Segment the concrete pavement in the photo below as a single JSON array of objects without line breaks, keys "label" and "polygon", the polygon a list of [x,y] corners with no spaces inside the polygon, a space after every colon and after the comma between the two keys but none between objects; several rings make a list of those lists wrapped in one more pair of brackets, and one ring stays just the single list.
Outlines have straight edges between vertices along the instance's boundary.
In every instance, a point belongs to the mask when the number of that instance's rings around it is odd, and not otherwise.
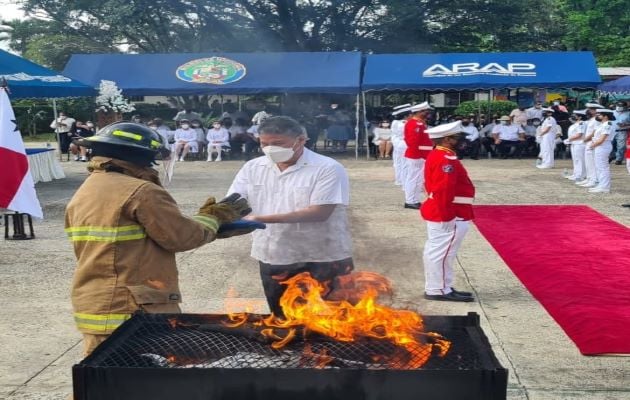
[{"label": "concrete pavement", "polygon": [[[356,268],[383,273],[394,282],[393,306],[413,308],[423,314],[463,315],[472,310],[481,315],[483,328],[502,364],[510,369],[508,398],[512,400],[593,399],[630,399],[630,361],[624,357],[585,357],[512,273],[473,225],[458,256],[457,288],[475,291],[477,302],[464,304],[432,302],[422,299],[423,278],[421,253],[426,230],[416,211],[402,208],[403,196],[399,188],[393,185],[391,162],[343,159],[351,180],[351,220]],[[69,288],[74,266],[74,255],[63,231],[63,211],[66,203],[87,175],[84,163],[63,162],[67,179],[36,185],[47,218],[35,225],[37,239],[30,241],[0,241],[0,301],[3,306],[0,311],[0,399],[65,399],[71,392],[71,366],[81,359],[81,336],[74,328],[69,298]],[[477,204],[585,204],[621,223],[630,226],[630,210],[619,207],[619,203],[630,202],[630,177],[623,166],[613,166],[613,192],[608,195],[588,194],[559,175],[570,161],[562,159],[554,170],[536,170],[532,160],[494,160],[464,161],[477,188]],[[266,310],[256,264],[249,256],[249,237],[239,237],[212,243],[199,249],[178,255],[184,312],[217,312],[251,303],[260,311]],[[224,161],[220,163],[193,162],[177,163],[174,180],[169,189],[185,213],[192,215],[209,195],[223,196],[242,161]]]}]

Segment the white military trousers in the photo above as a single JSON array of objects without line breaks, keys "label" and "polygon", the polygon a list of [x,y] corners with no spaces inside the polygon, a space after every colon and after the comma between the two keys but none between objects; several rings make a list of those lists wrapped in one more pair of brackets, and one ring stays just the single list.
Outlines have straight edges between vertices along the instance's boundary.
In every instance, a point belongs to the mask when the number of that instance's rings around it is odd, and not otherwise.
[{"label": "white military trousers", "polygon": [[596,175],[596,179],[598,183],[596,187],[603,189],[610,190],[611,184],[611,177],[609,160],[609,156],[612,150],[612,146],[611,142],[605,142],[601,145],[597,146],[594,150],[594,160]]},{"label": "white military trousers", "polygon": [[582,142],[578,144],[571,144],[571,154],[573,166],[573,171],[572,176],[575,181],[580,181],[586,177],[585,163],[585,146]]},{"label": "white military trousers", "polygon": [[450,293],[453,286],[454,277],[453,266],[457,253],[469,228],[469,221],[458,221],[455,220],[447,222],[435,222],[427,221],[427,239],[424,247],[423,258],[425,278],[425,293],[429,295],[438,295]]},{"label": "white military trousers", "polygon": [[595,166],[594,151],[587,144],[585,147],[585,164],[586,176],[587,180],[591,183],[596,183],[597,181]]},{"label": "white military trousers", "polygon": [[395,175],[395,184],[402,186],[405,181],[405,177],[406,165],[404,154],[407,148],[406,144],[403,140],[399,139],[392,142],[393,146],[392,159],[393,157],[393,164]]},{"label": "white military trousers", "polygon": [[405,203],[412,204],[421,202],[422,196],[424,189],[424,171],[425,159],[415,159],[405,158],[406,169],[404,178],[403,187],[405,194]]},{"label": "white military trousers", "polygon": [[540,168],[553,168],[554,164],[555,137],[554,132],[549,132],[542,136],[540,146],[540,155],[541,161]]}]

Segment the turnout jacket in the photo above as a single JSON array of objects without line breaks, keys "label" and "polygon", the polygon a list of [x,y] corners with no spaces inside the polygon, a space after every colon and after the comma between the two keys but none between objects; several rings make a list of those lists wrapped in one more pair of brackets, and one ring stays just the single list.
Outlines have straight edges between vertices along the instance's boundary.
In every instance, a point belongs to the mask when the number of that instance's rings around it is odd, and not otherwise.
[{"label": "turnout jacket", "polygon": [[204,225],[181,214],[176,202],[160,184],[157,171],[148,167],[143,168],[125,161],[103,157],[94,157],[89,165],[90,175],[79,188],[67,206],[65,220],[66,232],[73,245],[77,263],[72,285],[72,299],[75,321],[79,330],[84,333],[99,334],[110,334],[135,311],[147,306],[171,305],[175,307],[181,302],[175,253],[196,248],[215,239],[217,229],[210,226],[217,220],[212,219]]},{"label": "turnout jacket", "polygon": [[407,146],[404,156],[410,159],[426,159],[429,153],[433,148],[433,143],[426,132],[426,125],[424,120],[419,120],[411,117],[406,123],[404,129],[404,140]]},{"label": "turnout jacket", "polygon": [[475,193],[475,189],[463,165],[458,159],[455,152],[444,147],[438,146],[429,154],[424,169],[427,198],[421,205],[421,214],[426,221],[445,222],[455,219],[470,220],[474,218],[472,205]]}]

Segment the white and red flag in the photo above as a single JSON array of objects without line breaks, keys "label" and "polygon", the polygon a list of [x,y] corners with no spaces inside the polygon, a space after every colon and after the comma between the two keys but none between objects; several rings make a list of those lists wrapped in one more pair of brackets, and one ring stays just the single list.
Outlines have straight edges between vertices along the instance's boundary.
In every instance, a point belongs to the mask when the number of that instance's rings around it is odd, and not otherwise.
[{"label": "white and red flag", "polygon": [[14,113],[6,90],[0,87],[0,208],[4,208],[21,213],[26,213],[39,218],[43,218],[43,213],[34,187],[34,183],[31,175],[23,141],[17,125]]}]

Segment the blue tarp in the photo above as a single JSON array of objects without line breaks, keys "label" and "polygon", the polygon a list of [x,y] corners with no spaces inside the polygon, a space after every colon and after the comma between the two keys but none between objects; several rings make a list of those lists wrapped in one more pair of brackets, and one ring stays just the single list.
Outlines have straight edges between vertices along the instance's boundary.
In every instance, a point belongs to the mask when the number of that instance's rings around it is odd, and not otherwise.
[{"label": "blue tarp", "polygon": [[8,83],[11,99],[24,98],[56,98],[71,97],[94,96],[97,92],[92,88],[77,81],[64,76],[54,71],[7,52],[0,50],[0,77],[4,77]]},{"label": "blue tarp", "polygon": [[73,55],[64,70],[64,74],[95,87],[103,80],[115,81],[118,87],[127,95],[247,94],[268,93],[326,93],[349,94],[359,93],[360,87],[361,54],[357,52],[295,52],[291,53],[226,53],[182,54],[119,54]]},{"label": "blue tarp", "polygon": [[434,54],[385,54],[367,55],[362,85],[363,91],[380,90],[464,90],[518,88],[594,88],[601,82],[593,55],[589,52],[531,52],[527,53],[456,53]]},{"label": "blue tarp", "polygon": [[630,75],[625,77],[621,78],[611,81],[599,85],[597,89],[602,92],[612,94],[630,94]]}]

